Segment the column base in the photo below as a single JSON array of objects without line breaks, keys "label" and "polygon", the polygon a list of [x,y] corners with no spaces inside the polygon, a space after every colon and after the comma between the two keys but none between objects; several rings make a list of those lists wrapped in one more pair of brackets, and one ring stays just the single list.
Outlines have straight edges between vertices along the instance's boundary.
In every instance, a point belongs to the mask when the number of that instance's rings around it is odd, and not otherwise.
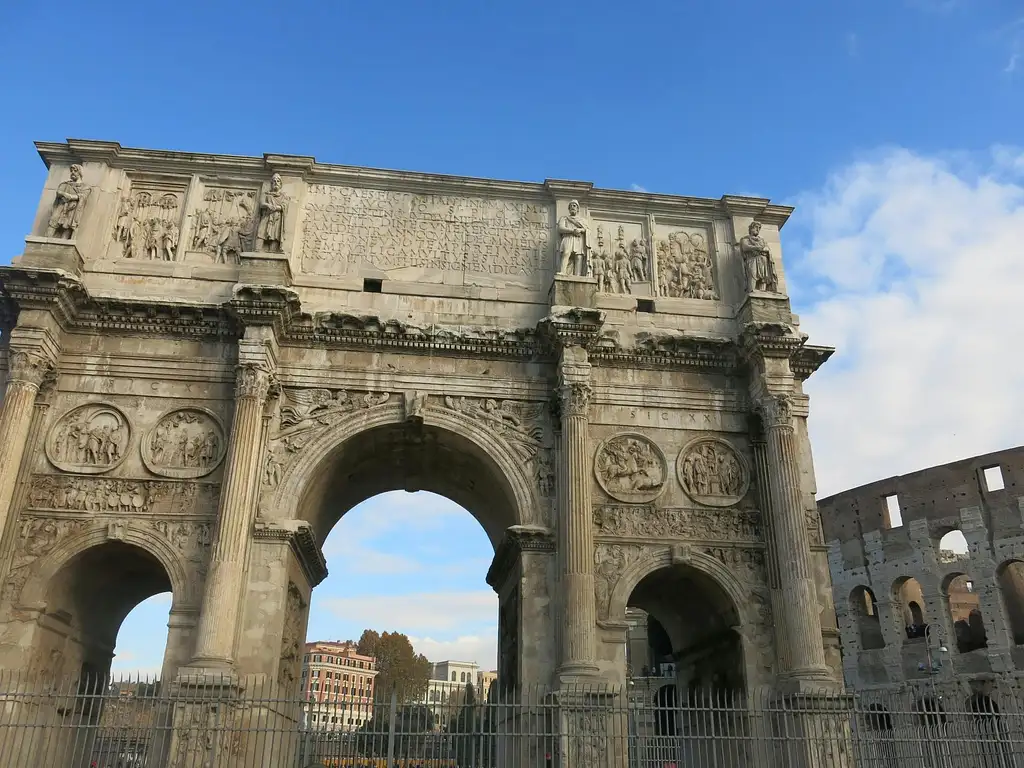
[{"label": "column base", "polygon": [[199,684],[203,685],[212,680],[223,680],[225,685],[231,685],[238,681],[232,660],[213,658],[194,658],[186,665],[180,667],[176,679],[178,683],[190,685]]},{"label": "column base", "polygon": [[784,694],[804,694],[809,695],[839,692],[843,690],[842,685],[838,683],[829,675],[818,670],[810,670],[808,671],[796,671],[779,677],[778,683],[775,687],[777,692]]},{"label": "column base", "polygon": [[559,688],[567,688],[587,686],[607,685],[607,681],[600,673],[600,669],[596,663],[574,662],[559,667],[556,674],[557,683]]}]

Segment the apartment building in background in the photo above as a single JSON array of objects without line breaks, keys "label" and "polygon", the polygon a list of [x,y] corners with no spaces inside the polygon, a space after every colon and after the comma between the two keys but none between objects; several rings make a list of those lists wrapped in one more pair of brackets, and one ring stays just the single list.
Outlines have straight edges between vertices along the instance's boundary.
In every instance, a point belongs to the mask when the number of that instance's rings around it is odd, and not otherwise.
[{"label": "apartment building in background", "polygon": [[306,643],[301,676],[305,703],[304,711],[306,727],[330,730],[352,730],[361,726],[372,717],[374,679],[378,673],[374,657],[358,654],[354,642],[315,641]]}]

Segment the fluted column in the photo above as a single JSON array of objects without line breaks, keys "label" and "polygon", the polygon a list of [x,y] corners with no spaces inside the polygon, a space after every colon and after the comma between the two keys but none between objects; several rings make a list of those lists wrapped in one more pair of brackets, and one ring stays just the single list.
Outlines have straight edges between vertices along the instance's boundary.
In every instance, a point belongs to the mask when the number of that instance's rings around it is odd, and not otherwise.
[{"label": "fluted column", "polygon": [[218,514],[219,523],[213,547],[199,623],[195,656],[192,662],[193,667],[216,668],[230,667],[234,660],[234,643],[238,626],[245,567],[256,506],[262,465],[262,442],[264,407],[271,384],[271,373],[261,364],[244,363],[237,366],[234,414]]},{"label": "fluted column", "polygon": [[598,671],[596,660],[596,613],[594,583],[594,544],[592,527],[589,431],[590,369],[585,350],[579,347],[563,348],[559,374],[559,393],[561,409],[561,431],[559,479],[559,544],[564,613],[561,674],[565,676],[592,675]]},{"label": "fluted column", "polygon": [[39,350],[11,349],[9,355],[9,371],[5,395],[0,412],[0,536],[4,532],[11,515],[11,505],[23,456],[28,439],[37,395],[44,378],[53,368],[53,361]]},{"label": "fluted column", "polygon": [[770,491],[772,542],[775,558],[779,566],[780,588],[782,595],[780,621],[785,624],[784,634],[788,647],[782,671],[785,677],[814,680],[829,680],[829,672],[825,661],[817,596],[810,559],[810,550],[801,497],[797,451],[792,414],[792,403],[788,394],[772,394],[762,400],[759,408],[762,416]]}]

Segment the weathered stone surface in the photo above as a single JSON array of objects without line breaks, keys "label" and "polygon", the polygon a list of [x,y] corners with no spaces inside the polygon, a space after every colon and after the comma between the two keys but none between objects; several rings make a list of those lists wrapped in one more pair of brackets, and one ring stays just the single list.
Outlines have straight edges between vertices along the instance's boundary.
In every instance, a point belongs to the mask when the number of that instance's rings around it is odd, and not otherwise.
[{"label": "weathered stone surface", "polygon": [[[931,676],[943,694],[965,690],[971,681],[987,678],[1006,690],[1013,689],[1024,666],[1024,499],[1017,490],[1024,481],[1024,448],[1014,448],[879,481],[822,499],[817,506],[828,556],[839,635],[843,647],[842,668],[848,685],[903,687],[908,682],[926,682]],[[967,552],[953,551],[943,539],[956,530],[961,533],[958,549],[966,542]],[[807,520],[809,531],[818,527],[817,514]],[[929,651],[934,669],[928,671]]]},{"label": "weathered stone surface", "polygon": [[[806,344],[786,299],[777,234],[791,210],[757,198],[700,199],[599,190],[584,182],[519,183],[347,168],[284,155],[247,158],[128,149],[106,142],[38,145],[51,170],[24,256],[1,270],[10,369],[0,424],[0,519],[3,524],[0,666],[55,670],[108,669],[119,616],[156,591],[174,594],[164,675],[192,681],[214,670],[293,684],[312,591],[326,572],[319,546],[348,509],[372,495],[397,488],[436,491],[465,506],[482,524],[497,553],[487,578],[500,597],[501,676],[508,685],[623,680],[626,605],[645,610],[662,624],[680,659],[679,683],[700,685],[708,668],[735,687],[824,679],[830,595],[814,591],[827,569],[825,548],[810,529],[814,504],[803,382],[830,353]],[[687,653],[725,642],[711,667]],[[758,277],[748,292],[745,256]]]}]

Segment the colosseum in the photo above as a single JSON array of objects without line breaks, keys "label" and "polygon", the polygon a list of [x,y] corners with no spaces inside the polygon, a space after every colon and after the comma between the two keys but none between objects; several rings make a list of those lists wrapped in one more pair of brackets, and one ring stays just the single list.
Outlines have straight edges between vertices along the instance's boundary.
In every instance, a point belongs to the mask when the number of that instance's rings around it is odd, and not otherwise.
[{"label": "colosseum", "polygon": [[872,483],[820,500],[819,507],[829,558],[847,685],[856,689],[897,687],[925,683],[946,691],[981,682],[996,686],[1007,685],[1024,673],[1024,490],[1024,445]]}]

